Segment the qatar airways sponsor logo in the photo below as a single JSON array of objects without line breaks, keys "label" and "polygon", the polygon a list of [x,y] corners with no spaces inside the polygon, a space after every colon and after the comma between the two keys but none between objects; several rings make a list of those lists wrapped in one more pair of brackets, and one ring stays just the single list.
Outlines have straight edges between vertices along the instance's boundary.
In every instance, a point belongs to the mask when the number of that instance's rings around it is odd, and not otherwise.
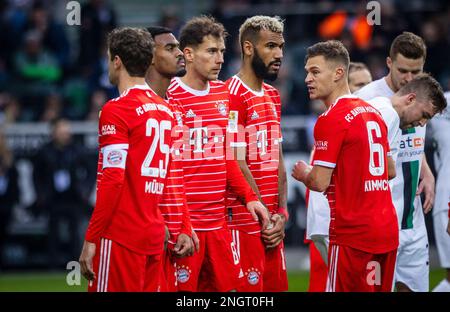
[{"label": "qatar airways sponsor logo", "polygon": [[116,133],[116,129],[115,125],[103,125],[101,130],[101,134],[104,135],[115,135]]},{"label": "qatar airways sponsor logo", "polygon": [[316,141],[315,144],[315,149],[318,150],[327,150],[328,146],[328,141]]},{"label": "qatar airways sponsor logo", "polygon": [[380,191],[388,191],[389,189],[389,184],[387,179],[379,179],[377,180],[366,180],[365,183],[365,192]]}]

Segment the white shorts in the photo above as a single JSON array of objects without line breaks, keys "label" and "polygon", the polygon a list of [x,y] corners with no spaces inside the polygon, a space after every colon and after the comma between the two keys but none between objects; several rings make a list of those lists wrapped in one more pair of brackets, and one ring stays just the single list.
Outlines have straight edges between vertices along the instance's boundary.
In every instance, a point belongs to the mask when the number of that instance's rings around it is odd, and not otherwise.
[{"label": "white shorts", "polygon": [[417,229],[400,230],[400,242],[397,254],[397,259],[395,273],[395,281],[403,283],[410,289],[415,292],[429,292],[429,249],[427,232],[424,226]]},{"label": "white shorts", "polygon": [[439,256],[440,263],[442,268],[450,269],[450,236],[447,232],[447,228],[449,220],[448,215],[448,211],[443,210],[432,214],[433,215],[434,233]]},{"label": "white shorts", "polygon": [[312,236],[317,235],[328,236],[329,232],[330,216],[330,209],[328,201],[326,197],[323,193],[312,191],[310,191],[307,206],[307,215],[306,238],[310,240]]}]

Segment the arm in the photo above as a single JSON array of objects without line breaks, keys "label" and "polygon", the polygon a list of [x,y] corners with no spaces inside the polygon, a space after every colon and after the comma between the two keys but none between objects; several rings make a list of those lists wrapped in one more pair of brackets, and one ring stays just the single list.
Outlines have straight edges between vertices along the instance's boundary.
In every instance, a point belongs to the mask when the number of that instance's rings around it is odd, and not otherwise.
[{"label": "arm", "polygon": [[237,163],[237,161],[233,160],[226,160],[227,172],[227,186],[231,188],[237,195],[240,198],[245,202],[248,210],[252,215],[253,219],[256,221],[260,220],[263,228],[266,228],[269,222],[269,218],[267,209],[262,203],[258,201],[258,198],[255,193],[249,185],[245,179]]},{"label": "arm", "polygon": [[434,203],[435,191],[435,179],[426,159],[425,155],[424,153],[421,167],[420,182],[416,194],[417,196],[423,192],[425,196],[424,204],[423,205],[424,213],[428,213],[431,210]]},{"label": "arm", "polygon": [[[113,217],[124,183],[126,162],[128,146],[128,127],[120,115],[120,112],[113,112],[111,106],[105,105],[100,118],[99,127],[100,130],[104,124],[115,125],[116,132],[111,134],[104,134],[100,133],[99,140],[99,145],[101,149],[99,157],[98,180],[96,204],[87,230],[85,240],[80,258],[80,262],[82,274],[89,280],[95,279],[95,275],[92,268],[92,262],[95,252],[96,246]],[[109,162],[109,158],[120,159],[120,161]]]},{"label": "arm", "polygon": [[245,145],[240,147],[233,147],[234,155],[241,170],[241,171],[249,185],[255,193],[260,201],[263,202],[256,183],[251,173],[247,163],[246,160],[246,149]]},{"label": "arm", "polygon": [[314,191],[320,192],[324,192],[328,187],[330,183],[332,175],[334,169],[322,166],[317,165],[311,166],[307,164],[303,161],[298,161],[295,165],[292,172],[292,176],[297,180],[304,183],[306,187]]},{"label": "arm", "polygon": [[388,162],[388,179],[391,180],[395,178],[396,176],[395,162],[392,157],[388,156],[387,158]]},{"label": "arm", "polygon": [[278,212],[271,216],[271,222],[274,224],[272,228],[266,229],[262,231],[262,237],[268,249],[269,248],[273,248],[281,243],[285,236],[285,224],[288,218],[287,203],[287,180],[285,167],[283,155],[282,150],[280,145],[279,155],[278,178],[278,185],[279,199]]},{"label": "arm", "polygon": [[279,200],[278,213],[284,217],[284,221],[286,222],[288,220],[289,216],[287,209],[287,178],[285,165],[283,153],[281,144],[280,143],[279,150],[279,156],[278,179],[278,184]]}]

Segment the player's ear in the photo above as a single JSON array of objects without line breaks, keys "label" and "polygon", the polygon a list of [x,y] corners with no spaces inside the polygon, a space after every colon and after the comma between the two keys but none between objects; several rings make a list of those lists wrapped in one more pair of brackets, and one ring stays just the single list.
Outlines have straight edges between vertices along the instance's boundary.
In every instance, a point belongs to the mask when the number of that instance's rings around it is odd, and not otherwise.
[{"label": "player's ear", "polygon": [[183,50],[185,60],[187,61],[185,62],[192,62],[194,57],[193,53],[194,51],[192,47],[185,47]]},{"label": "player's ear", "polygon": [[249,41],[247,40],[243,42],[243,47],[242,45],[243,50],[243,54],[246,56],[252,56],[254,53],[254,47],[252,43]]},{"label": "player's ear", "polygon": [[345,75],[346,71],[345,70],[342,66],[338,66],[335,71],[335,77],[334,81],[336,82],[342,79],[346,79]]},{"label": "player's ear", "polygon": [[386,63],[388,68],[390,69],[388,70],[391,70],[392,64],[393,63],[392,59],[388,56],[386,59]]},{"label": "player's ear", "polygon": [[122,64],[122,62],[119,56],[117,55],[115,55],[113,59],[113,63],[114,67],[116,70],[119,69]]},{"label": "player's ear", "polygon": [[408,106],[413,105],[416,101],[417,96],[416,93],[412,92],[406,95],[407,100],[407,104]]}]

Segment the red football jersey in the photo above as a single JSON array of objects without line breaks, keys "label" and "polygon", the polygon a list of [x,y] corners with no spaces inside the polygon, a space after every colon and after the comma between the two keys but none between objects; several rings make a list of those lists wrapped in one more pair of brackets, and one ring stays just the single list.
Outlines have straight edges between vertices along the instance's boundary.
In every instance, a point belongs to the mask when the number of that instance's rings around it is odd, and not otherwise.
[{"label": "red football jersey", "polygon": [[124,92],[121,96],[106,103],[101,112],[99,124],[99,157],[97,179],[97,202],[86,235],[86,240],[95,242],[102,238],[106,238],[118,243],[137,253],[146,254],[156,254],[162,251],[164,239],[164,221],[158,207],[158,203],[165,186],[171,143],[171,130],[173,126],[173,114],[165,101],[159,97],[155,96],[148,85],[137,85]]},{"label": "red football jersey", "polygon": [[[261,92],[252,91],[238,76],[233,76],[226,83],[230,92],[229,132],[236,132],[230,145],[239,146],[243,131],[245,135],[246,155],[246,162],[259,190],[263,202],[272,214],[277,213],[279,204],[278,179],[279,153],[279,145],[282,141],[280,125],[281,102],[279,92],[273,87],[263,82]],[[227,220],[230,228],[243,231],[250,234],[259,234],[261,230],[260,224],[254,221],[246,208],[233,192],[228,192],[227,208],[231,209],[231,213]]]},{"label": "red football jersey", "polygon": [[231,161],[226,159],[225,143],[228,119],[229,93],[224,83],[220,81],[213,81],[209,82],[207,90],[201,91],[195,90],[186,85],[178,78],[174,78],[168,89],[167,94],[170,102],[179,105],[183,110],[183,122],[185,126],[185,131],[184,135],[185,141],[182,154],[184,181],[189,212],[193,228],[199,231],[220,229],[225,226],[225,195],[227,187],[235,190],[246,202],[258,199],[246,182],[240,170],[236,161]]},{"label": "red football jersey", "polygon": [[184,183],[182,160],[180,156],[182,152],[183,136],[182,109],[177,105],[173,103],[168,103],[174,115],[175,126],[172,130],[172,145],[170,163],[166,183],[166,187],[159,205],[162,214],[169,231],[169,248],[176,243],[178,235],[182,233],[192,236],[192,227],[187,206]]},{"label": "red football jersey", "polygon": [[334,169],[330,184],[326,192],[331,211],[330,234],[330,243],[349,246],[370,253],[385,253],[398,247],[398,228],[396,212],[392,202],[388,181],[387,162],[389,147],[387,136],[387,128],[379,112],[367,103],[356,97],[349,95],[338,98],[330,108],[318,118],[314,131],[315,143],[315,150],[313,164]]}]

